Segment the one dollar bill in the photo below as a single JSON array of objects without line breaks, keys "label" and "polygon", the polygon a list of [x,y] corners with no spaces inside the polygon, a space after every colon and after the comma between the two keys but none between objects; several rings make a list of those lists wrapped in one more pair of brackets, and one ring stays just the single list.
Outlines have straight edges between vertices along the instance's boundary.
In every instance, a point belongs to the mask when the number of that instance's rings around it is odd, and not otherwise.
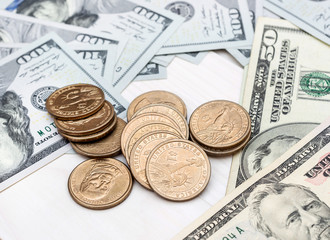
[{"label": "one dollar bill", "polygon": [[257,172],[266,166],[278,157],[321,122],[329,116],[330,102],[330,47],[285,20],[265,18],[259,18],[256,30],[248,72],[244,90],[242,104],[249,113],[251,118],[252,139],[242,152],[234,155],[226,193],[231,191]]},{"label": "one dollar bill", "polygon": [[295,145],[288,151],[269,166],[261,171],[245,182],[211,208],[175,237],[175,239],[195,240],[204,239],[215,239],[219,240],[242,239],[264,240],[268,239],[289,240],[300,240],[304,239],[315,240],[326,240],[330,239],[330,139],[330,118]]}]

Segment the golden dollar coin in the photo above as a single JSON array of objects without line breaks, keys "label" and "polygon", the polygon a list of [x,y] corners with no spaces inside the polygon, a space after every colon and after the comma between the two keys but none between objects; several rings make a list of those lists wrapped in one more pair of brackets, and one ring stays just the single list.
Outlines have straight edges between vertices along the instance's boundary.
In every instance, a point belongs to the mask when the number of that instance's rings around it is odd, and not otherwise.
[{"label": "golden dollar coin", "polygon": [[181,98],[174,94],[166,91],[162,91],[160,90],[158,91],[153,91],[147,92],[139,96],[132,101],[128,108],[127,113],[127,117],[128,121],[130,121],[135,112],[136,112],[143,107],[152,104],[163,104],[171,106],[177,109],[186,118],[187,114],[187,110],[185,104]]},{"label": "golden dollar coin", "polygon": [[132,187],[132,177],[128,168],[118,160],[109,158],[105,158],[103,159],[93,159],[87,160],[77,166],[72,172],[68,180],[68,185],[69,191],[73,199],[79,204],[84,207],[92,209],[105,209],[113,207],[124,201],[128,196]]},{"label": "golden dollar coin", "polygon": [[89,135],[79,136],[72,136],[64,133],[59,130],[61,129],[58,129],[58,132],[65,138],[72,142],[89,142],[98,140],[106,136],[115,128],[117,121],[117,117],[118,116],[114,115],[114,118],[107,127],[103,129],[99,132],[94,133]]},{"label": "golden dollar coin", "polygon": [[185,137],[185,139],[189,139],[189,128],[187,124],[187,122],[185,118],[179,111],[172,107],[168,105],[160,104],[152,104],[144,107],[139,110],[134,114],[132,118],[133,118],[142,114],[147,113],[160,113],[165,115],[173,119],[178,126],[179,126],[180,130]]},{"label": "golden dollar coin", "polygon": [[251,123],[249,115],[243,107],[233,102],[222,100],[217,100],[215,101],[207,102],[196,109],[191,115],[189,125],[191,134],[194,138],[196,140],[206,146],[213,148],[231,148],[239,144],[246,139],[251,130]]},{"label": "golden dollar coin", "polygon": [[69,135],[74,136],[79,136],[92,134],[100,131],[106,127],[113,120],[115,112],[114,111],[114,107],[107,101],[105,101],[104,105],[99,111],[92,115],[86,118],[75,120],[69,120],[67,121],[58,119],[54,119],[55,124],[58,129],[62,132]]},{"label": "golden dollar coin", "polygon": [[105,98],[103,91],[99,87],[89,84],[74,84],[59,89],[52,93],[48,98],[46,102],[46,107],[49,113],[57,118],[65,120],[71,120],[83,118],[87,117],[93,114],[99,110],[103,106]]},{"label": "golden dollar coin", "polygon": [[147,114],[142,114],[131,120],[126,126],[123,131],[121,139],[121,148],[123,153],[125,157],[125,150],[127,141],[129,136],[134,130],[147,123],[164,123],[168,124],[172,126],[180,131],[179,127],[176,124],[171,118],[163,114],[157,113],[145,113]]},{"label": "golden dollar coin", "polygon": [[120,141],[121,135],[123,130],[126,125],[126,122],[120,118],[118,118],[116,125],[114,129],[110,134],[103,138],[99,140],[91,142],[83,143],[77,143],[71,142],[71,144],[74,150],[78,153],[82,155],[94,158],[96,158],[113,157],[120,154],[121,150]]},{"label": "golden dollar coin", "polygon": [[152,132],[147,135],[140,138],[135,144],[132,149],[132,152],[130,160],[130,165],[131,171],[135,179],[144,187],[151,190],[150,186],[147,179],[145,170],[147,159],[149,155],[154,148],[156,146],[162,142],[172,139],[176,139],[179,137],[171,132],[161,131],[156,132]]},{"label": "golden dollar coin", "polygon": [[210,163],[206,154],[198,145],[190,141],[181,139],[174,139],[163,142],[156,146],[149,156],[146,165],[146,175],[151,188],[159,195],[167,199],[175,201],[184,201],[189,200],[199,195],[206,187],[209,181],[211,172],[210,169]]},{"label": "golden dollar coin", "polygon": [[166,131],[170,132],[174,134],[180,138],[185,138],[180,131],[176,129],[170,125],[165,123],[148,123],[141,126],[134,131],[128,136],[126,145],[125,150],[125,155],[128,163],[130,163],[130,154],[132,149],[134,145],[137,141],[139,139],[143,136],[155,131]]},{"label": "golden dollar coin", "polygon": [[230,155],[232,155],[237,152],[244,148],[250,140],[251,132],[250,133],[239,145],[236,145],[232,148],[223,149],[215,148],[210,147],[198,142],[190,133],[190,136],[191,140],[200,146],[207,154],[207,155],[217,157],[222,157]]}]

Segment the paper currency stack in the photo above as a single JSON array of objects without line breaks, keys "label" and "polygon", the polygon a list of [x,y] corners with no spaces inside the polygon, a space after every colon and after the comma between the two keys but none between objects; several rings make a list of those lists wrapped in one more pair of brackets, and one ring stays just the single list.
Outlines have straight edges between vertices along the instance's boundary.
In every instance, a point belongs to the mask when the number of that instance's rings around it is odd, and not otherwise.
[{"label": "paper currency stack", "polygon": [[[229,239],[233,236],[244,239],[330,239],[329,221],[330,217],[329,186],[329,132],[330,80],[330,1],[292,0],[265,0],[261,1],[243,0],[228,1],[224,0],[185,1],[163,0],[101,0],[25,1],[0,0],[0,103],[0,113],[6,124],[4,136],[15,143],[6,156],[13,157],[12,164],[0,170],[0,191],[32,172],[31,166],[37,163],[43,165],[70,150],[69,142],[60,136],[53,120],[47,112],[45,104],[48,97],[57,89],[74,84],[90,84],[102,89],[105,99],[114,110],[116,116],[130,120],[133,115],[121,93],[132,81],[166,79],[166,68],[176,56],[197,65],[211,51],[228,51],[244,68],[240,104],[248,114],[250,131],[245,131],[233,145],[215,145],[206,141],[203,134],[206,130],[230,132],[235,131],[236,118],[224,111],[213,113],[223,116],[216,129],[206,119],[204,129],[191,130],[191,138],[208,152],[220,159],[224,150],[233,157],[227,188],[228,195],[181,233],[177,238],[196,239]],[[188,138],[187,134],[171,127],[170,122],[163,122],[152,127],[183,138]],[[132,180],[128,177],[121,198],[115,205],[124,200],[130,192]],[[313,215],[317,221],[309,226],[303,224],[304,213]],[[134,144],[127,141],[128,145],[122,148],[124,155],[130,155]],[[104,174],[116,175],[112,168],[107,167]],[[269,213],[263,207],[267,203],[273,207]],[[179,113],[186,118],[187,112],[183,107]],[[63,134],[78,135],[68,130]],[[12,177],[19,172],[20,179]],[[295,215],[287,209],[294,209]],[[154,109],[164,107],[155,105]],[[269,215],[279,217],[270,219]]]}]

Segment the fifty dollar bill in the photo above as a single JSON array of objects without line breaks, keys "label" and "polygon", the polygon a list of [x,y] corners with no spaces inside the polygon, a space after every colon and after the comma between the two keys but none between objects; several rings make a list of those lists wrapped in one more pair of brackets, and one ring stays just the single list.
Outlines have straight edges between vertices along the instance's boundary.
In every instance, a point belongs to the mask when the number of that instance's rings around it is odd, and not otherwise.
[{"label": "fifty dollar bill", "polygon": [[256,30],[248,72],[244,90],[242,104],[249,112],[251,119],[252,139],[242,152],[234,155],[228,184],[227,192],[231,191],[251,176],[273,161],[315,127],[319,123],[329,116],[330,102],[330,47],[311,36],[285,20],[265,18],[259,18]]}]

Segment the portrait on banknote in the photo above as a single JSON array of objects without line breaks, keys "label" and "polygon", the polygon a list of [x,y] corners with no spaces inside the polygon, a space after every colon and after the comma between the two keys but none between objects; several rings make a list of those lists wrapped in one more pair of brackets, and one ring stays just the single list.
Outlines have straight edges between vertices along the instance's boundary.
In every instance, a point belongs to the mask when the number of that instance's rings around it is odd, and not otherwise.
[{"label": "portrait on banknote", "polygon": [[[268,184],[260,184],[252,191],[247,200],[249,212],[249,217],[250,223],[257,231],[262,233],[269,239],[275,239],[279,240],[286,239],[314,240],[319,239],[329,239],[330,235],[329,227],[330,221],[330,207],[321,199],[310,189],[300,184],[282,183],[272,183]],[[276,210],[276,214],[274,214],[275,208]]]},{"label": "portrait on banknote", "polygon": [[86,0],[82,1],[78,0],[26,0],[17,6],[17,13],[41,19],[43,19],[70,24],[83,27],[90,27],[95,23],[98,18],[98,13],[106,13],[110,14],[121,13],[129,11],[132,9],[133,4],[124,0],[94,0],[90,1]]},{"label": "portrait on banknote", "polygon": [[301,138],[309,132],[319,124],[315,123],[292,123],[290,124],[283,124],[266,130],[261,133],[251,140],[244,150],[240,160],[240,168],[245,179],[248,179],[256,173],[263,169],[274,161],[294,145],[301,140]]},{"label": "portrait on banknote", "polygon": [[7,91],[0,96],[0,134],[1,138],[0,149],[0,155],[2,159],[0,162],[0,181],[2,181],[19,171],[25,168],[33,151],[34,139],[30,131],[30,119],[28,115],[28,109],[24,107],[21,98],[13,91]]}]

